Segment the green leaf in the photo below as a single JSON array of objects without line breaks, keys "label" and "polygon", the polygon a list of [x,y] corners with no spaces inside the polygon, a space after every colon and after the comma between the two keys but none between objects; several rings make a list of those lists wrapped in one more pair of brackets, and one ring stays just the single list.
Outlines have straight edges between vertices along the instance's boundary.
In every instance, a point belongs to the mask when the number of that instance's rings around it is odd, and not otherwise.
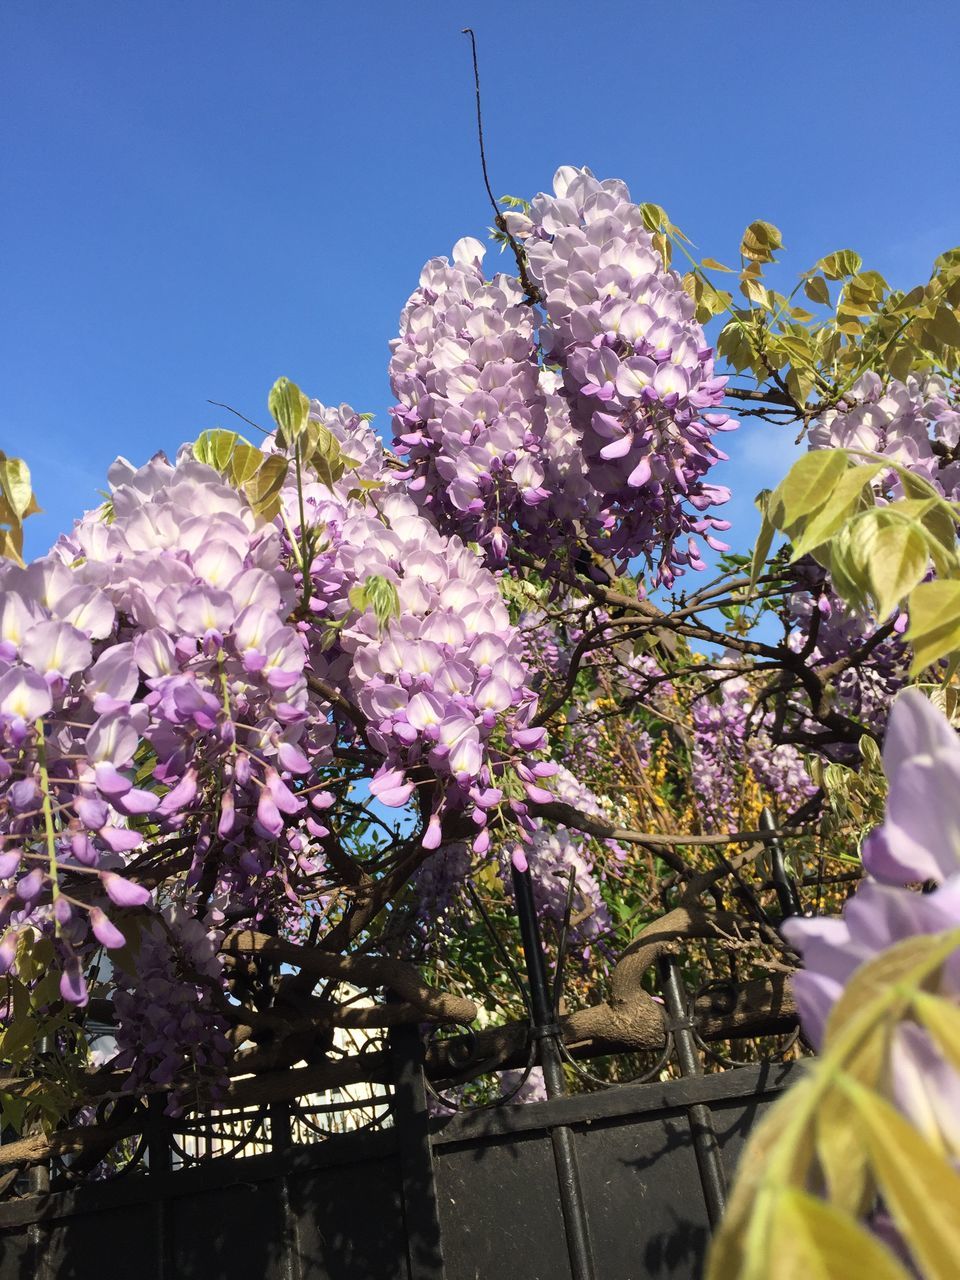
[{"label": "green leaf", "polygon": [[777,526],[789,533],[801,519],[817,511],[826,504],[836,484],[849,465],[846,453],[841,450],[824,449],[812,451],[800,457],[793,465],[789,473],[773,493],[770,502],[770,514]]},{"label": "green leaf", "polygon": [[262,464],[244,486],[244,491],[253,510],[267,520],[273,520],[280,511],[280,493],[287,474],[289,460],[278,454],[264,456]]},{"label": "green leaf", "polygon": [[788,371],[785,379],[787,391],[797,405],[802,407],[806,405],[808,400],[816,385],[816,377],[812,370],[805,369],[794,365]]},{"label": "green leaf", "polygon": [[[717,345],[718,353],[725,359],[739,372],[751,367],[756,359],[756,351],[752,336],[739,315],[736,319],[732,320],[723,328],[718,336]],[[750,315],[747,311],[743,315]]]},{"label": "green leaf", "polygon": [[939,342],[946,346],[955,348],[960,347],[960,320],[952,309],[947,304],[941,304],[932,319],[925,324],[925,330]]},{"label": "green leaf", "polygon": [[816,267],[821,270],[828,280],[838,280],[854,274],[859,271],[862,265],[862,258],[855,252],[849,249],[839,251],[822,258],[816,263]]},{"label": "green leaf", "polygon": [[839,1091],[832,1090],[825,1093],[815,1114],[816,1136],[816,1151],[826,1188],[827,1198],[844,1211],[859,1214],[869,1209],[875,1192],[869,1173],[866,1150],[858,1130],[846,1124],[849,1114],[849,1105]]},{"label": "green leaf", "polygon": [[839,530],[841,526],[863,506],[867,486],[883,469],[881,464],[851,466],[836,482],[827,502],[810,519],[805,522],[798,538],[794,540],[792,557],[794,561],[818,548]]},{"label": "green leaf", "polygon": [[753,262],[764,263],[774,261],[774,252],[782,247],[782,239],[780,231],[771,223],[764,221],[755,221],[749,225],[744,233],[740,248],[742,256]]},{"label": "green leaf", "polygon": [[926,537],[919,525],[901,516],[896,507],[871,509],[856,518],[851,528],[850,553],[862,562],[866,573],[868,589],[876,604],[877,617],[885,621],[894,609],[924,577],[929,563],[929,551]]},{"label": "green leaf", "polygon": [[873,1234],[841,1210],[798,1188],[782,1192],[778,1199],[772,1236],[765,1242],[769,1250],[769,1280],[909,1280],[909,1273]]},{"label": "green leaf", "polygon": [[874,1092],[846,1077],[841,1085],[855,1108],[856,1119],[868,1149],[872,1166],[883,1198],[899,1230],[926,1280],[956,1280],[960,1250],[960,1177],[949,1162],[917,1132],[891,1104]]},{"label": "green leaf", "polygon": [[310,401],[297,385],[286,378],[282,377],[275,382],[268,396],[268,408],[277,424],[277,443],[282,448],[286,448],[294,444],[305,429],[310,409]]},{"label": "green leaf", "polygon": [[338,440],[328,428],[319,422],[312,421],[303,444],[303,459],[316,473],[321,482],[331,489],[343,475],[346,463]]},{"label": "green leaf", "polygon": [[711,258],[704,258],[701,262],[701,267],[727,273],[732,273],[733,269],[728,267],[721,263]]},{"label": "green leaf", "polygon": [[217,428],[203,431],[193,445],[193,453],[198,461],[223,473],[229,465],[234,450],[241,438],[236,432]]},{"label": "green leaf", "polygon": [[0,528],[0,559],[8,559],[21,566],[24,564],[22,553],[23,545],[22,530],[19,526],[12,530]]},{"label": "green leaf", "polygon": [[814,1096],[815,1081],[805,1074],[790,1088],[789,1093],[778,1101],[752,1130],[738,1164],[738,1175],[718,1230],[712,1241],[706,1272],[706,1280],[769,1280],[765,1258],[758,1246],[765,1242],[771,1250],[777,1246],[778,1238],[771,1232],[775,1203],[771,1203],[766,1181],[769,1165],[788,1145],[791,1151],[788,1170],[799,1177],[814,1154],[812,1126],[806,1125],[796,1134],[796,1117],[809,1110],[809,1100]]},{"label": "green leaf", "polygon": [[757,496],[755,504],[761,512],[762,517],[761,528],[751,557],[748,592],[752,592],[763,571],[777,528],[770,518],[769,509],[771,494],[769,490],[764,490]]},{"label": "green leaf", "polygon": [[741,277],[740,288],[741,293],[751,302],[763,308],[773,310],[768,289],[757,279],[748,276]]},{"label": "green leaf", "polygon": [[647,230],[653,232],[659,231],[663,228],[670,228],[670,222],[663,208],[655,203],[644,203],[639,206],[642,219]]},{"label": "green leaf", "polygon": [[236,445],[230,459],[229,472],[229,478],[236,487],[243,488],[260,467],[265,457],[261,450],[250,444],[241,440]]},{"label": "green leaf", "polygon": [[928,992],[920,992],[914,997],[913,1007],[916,1014],[945,1056],[952,1064],[955,1070],[960,1071],[960,1008],[951,1002]]},{"label": "green leaf", "polygon": [[804,293],[813,302],[824,305],[830,305],[830,296],[828,287],[823,276],[816,275],[808,278],[804,284]]},{"label": "green leaf", "polygon": [[876,271],[867,271],[851,276],[844,289],[841,299],[844,305],[854,309],[855,314],[861,314],[865,311],[875,311],[887,287],[887,281]]},{"label": "green leaf", "polygon": [[22,459],[8,457],[0,451],[0,490],[19,522],[27,515],[33,498],[30,471],[28,466]]},{"label": "green leaf", "polygon": [[960,580],[946,579],[922,583],[913,590],[909,602],[910,625],[906,637],[914,652],[911,674],[917,675],[930,665],[960,647]]}]

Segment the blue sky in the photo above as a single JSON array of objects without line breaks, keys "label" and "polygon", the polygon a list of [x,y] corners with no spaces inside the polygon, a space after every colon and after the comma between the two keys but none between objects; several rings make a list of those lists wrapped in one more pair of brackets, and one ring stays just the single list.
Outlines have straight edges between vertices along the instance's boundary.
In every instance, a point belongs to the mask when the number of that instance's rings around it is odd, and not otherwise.
[{"label": "blue sky", "polygon": [[[960,170],[955,157],[957,7],[946,3],[715,3],[434,2],[329,4],[322,0],[5,0],[0,7],[0,129],[4,194],[0,206],[0,448],[27,457],[45,513],[28,524],[28,551],[37,555],[95,496],[118,452],[138,461],[227,420],[207,399],[225,401],[262,422],[270,383],[283,373],[329,404],[346,400],[388,425],[387,343],[423,261],[490,225],[477,159],[468,45],[460,27],[472,24],[479,37],[489,154],[495,191],[530,195],[546,186],[560,163],[589,164],[599,175],[623,177],[637,199],[660,202],[707,256],[730,260],[746,222],[760,216],[780,225],[796,272],[822,254],[849,245],[900,286],[924,278],[934,254],[960,240]],[[739,546],[750,540],[752,495],[785,471],[790,449],[783,435],[749,424],[736,437],[731,475]]]}]

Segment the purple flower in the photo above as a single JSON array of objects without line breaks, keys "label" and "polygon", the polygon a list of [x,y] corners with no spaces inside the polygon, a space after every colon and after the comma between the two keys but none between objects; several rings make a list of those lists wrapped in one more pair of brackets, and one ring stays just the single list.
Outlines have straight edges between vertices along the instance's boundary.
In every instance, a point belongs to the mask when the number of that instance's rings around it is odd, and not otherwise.
[{"label": "purple flower", "polygon": [[150,891],[142,886],[113,872],[101,872],[101,881],[108,896],[118,906],[128,907],[145,905],[150,899]]},{"label": "purple flower", "polygon": [[[956,930],[960,924],[960,792],[957,785],[960,742],[946,718],[915,689],[900,694],[889,721],[883,756],[889,790],[885,822],[864,842],[864,862],[870,874],[847,903],[840,919],[792,919],[783,925],[784,936],[804,957],[804,969],[793,977],[794,988],[804,1030],[813,1043],[819,1047],[832,1008],[858,967],[907,938]],[[908,1020],[897,1027],[891,1049],[891,1084],[894,1100],[917,1127],[960,1157],[960,1076],[942,1057],[923,1028]],[[940,969],[937,994],[960,1003],[960,947]],[[939,885],[933,892],[921,893],[902,886],[931,879]]]},{"label": "purple flower", "polygon": [[896,884],[930,881],[940,883],[960,872],[960,740],[948,722],[920,692],[908,688],[897,698],[889,720],[882,758],[889,787],[884,823],[865,840],[862,853],[865,868],[877,879]]}]

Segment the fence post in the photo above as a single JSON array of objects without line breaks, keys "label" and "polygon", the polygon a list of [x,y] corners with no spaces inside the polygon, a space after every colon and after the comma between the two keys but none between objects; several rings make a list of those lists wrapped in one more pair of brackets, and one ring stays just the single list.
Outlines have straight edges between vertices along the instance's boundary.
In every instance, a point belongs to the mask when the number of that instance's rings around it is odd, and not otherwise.
[{"label": "fence post", "polygon": [[399,1026],[390,1031],[389,1044],[394,1088],[393,1109],[398,1139],[403,1213],[410,1280],[445,1280],[441,1233],[433,1157],[429,1131],[429,1117],[423,1074],[423,1048],[417,1028],[413,1026]]},{"label": "fence post", "polygon": [[[772,883],[776,893],[783,918],[802,914],[802,907],[795,883],[787,873],[782,846],[778,838],[768,842],[767,850]],[[776,830],[776,825],[769,807],[764,807],[761,812],[759,825],[762,830],[769,831]]]},{"label": "fence post", "polygon": [[[537,1060],[542,1069],[548,1097],[552,1099],[566,1092],[558,1039],[561,1030],[555,1020],[529,870],[519,871],[514,864],[512,870],[513,884],[529,987],[533,1034],[537,1042]],[[573,1280],[595,1280],[595,1266],[573,1132],[568,1126],[557,1126],[550,1129],[559,1187],[562,1213]]]},{"label": "fence post", "polygon": [[[724,1210],[726,1194],[726,1179],[710,1107],[700,1102],[686,1108],[710,1225],[716,1229]],[[703,1075],[702,1067],[689,1018],[686,995],[680,976],[679,967],[675,956],[666,956],[658,963],[679,1063],[684,1078]]]}]

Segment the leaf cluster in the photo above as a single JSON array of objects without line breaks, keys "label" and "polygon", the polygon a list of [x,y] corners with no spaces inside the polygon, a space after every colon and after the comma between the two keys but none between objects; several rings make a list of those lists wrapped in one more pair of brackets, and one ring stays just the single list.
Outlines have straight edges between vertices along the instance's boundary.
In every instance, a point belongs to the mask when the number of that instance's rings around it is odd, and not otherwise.
[{"label": "leaf cluster", "polygon": [[[901,604],[910,613],[908,640],[914,650],[913,675],[939,660],[952,657],[960,648],[960,564],[956,535],[958,512],[926,479],[891,461],[841,448],[812,451],[798,459],[777,489],[758,498],[763,520],[751,567],[751,579],[755,584],[778,530],[791,538],[793,562],[809,554],[828,571],[835,590],[854,609],[872,607],[881,622]],[[904,495],[890,502],[882,497],[880,478],[894,471]]]},{"label": "leaf cluster", "polygon": [[23,522],[28,516],[42,512],[33,493],[29,467],[22,459],[10,457],[0,450],[0,559],[10,559],[23,567]]},{"label": "leaf cluster", "polygon": [[960,1178],[955,1163],[958,1152],[949,1150],[935,1123],[921,1133],[888,1101],[891,1047],[897,1027],[909,1019],[922,1027],[953,1070],[960,1070],[960,1009],[938,994],[940,973],[960,945],[960,930],[913,938],[885,951],[859,969],[831,1013],[822,1055],[807,1066],[804,1079],[779,1101],[753,1135],[741,1159],[741,1176],[712,1250],[707,1280],[790,1280],[801,1275],[834,1280],[908,1280],[910,1273],[864,1224],[880,1197],[912,1258],[928,1280],[947,1280],[955,1275],[960,1249]]}]

